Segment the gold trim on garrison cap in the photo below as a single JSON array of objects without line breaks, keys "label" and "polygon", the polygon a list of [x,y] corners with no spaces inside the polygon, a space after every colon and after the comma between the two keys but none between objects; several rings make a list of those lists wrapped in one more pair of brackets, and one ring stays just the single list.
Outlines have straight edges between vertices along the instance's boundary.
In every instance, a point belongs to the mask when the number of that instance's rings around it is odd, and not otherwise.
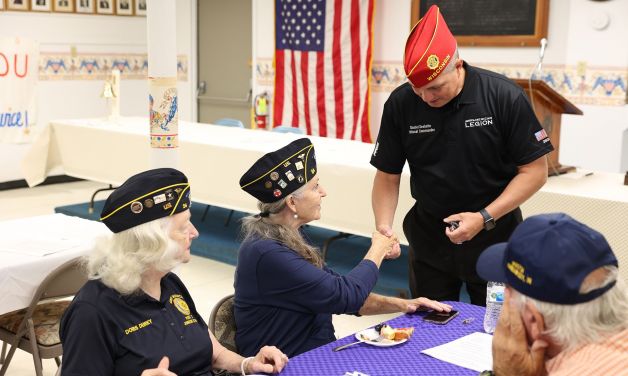
[{"label": "gold trim on garrison cap", "polygon": [[450,63],[457,46],[456,40],[450,31],[437,5],[432,5],[424,15],[413,28],[407,40],[404,55],[404,69],[407,77],[414,87],[419,88],[427,84],[439,76],[445,68]]},{"label": "gold trim on garrison cap", "polygon": [[255,162],[251,168],[242,176],[239,183],[242,189],[264,203],[272,203],[284,198],[304,185],[314,177],[317,173],[314,147],[308,138],[301,138],[275,151],[266,154]]},{"label": "gold trim on garrison cap", "polygon": [[190,187],[187,177],[180,171],[170,168],[159,168],[137,174],[129,178],[108,197],[102,210],[100,219],[112,232],[117,233],[128,229],[163,217],[170,216],[190,208]]}]

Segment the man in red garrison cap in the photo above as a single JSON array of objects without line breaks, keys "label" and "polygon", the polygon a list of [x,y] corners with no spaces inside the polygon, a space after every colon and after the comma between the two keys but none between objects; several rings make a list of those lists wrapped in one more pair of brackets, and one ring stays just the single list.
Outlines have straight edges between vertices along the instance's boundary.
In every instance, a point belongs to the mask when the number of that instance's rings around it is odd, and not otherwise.
[{"label": "man in red garrison cap", "polygon": [[372,200],[376,226],[381,233],[390,235],[398,199],[400,178],[404,164],[408,162],[411,174],[411,193],[416,202],[404,218],[403,229],[409,243],[410,290],[413,296],[424,296],[437,300],[458,300],[463,281],[474,305],[485,305],[487,283],[476,274],[475,265],[480,252],[493,243],[505,242],[522,218],[519,206],[543,186],[547,178],[547,163],[545,155],[553,150],[550,140],[538,121],[528,99],[520,87],[502,75],[471,66],[459,58],[457,44],[437,6],[433,5],[412,30],[405,46],[404,67],[408,81],[394,90],[385,104],[378,137],[370,163],[378,169],[373,183]]}]

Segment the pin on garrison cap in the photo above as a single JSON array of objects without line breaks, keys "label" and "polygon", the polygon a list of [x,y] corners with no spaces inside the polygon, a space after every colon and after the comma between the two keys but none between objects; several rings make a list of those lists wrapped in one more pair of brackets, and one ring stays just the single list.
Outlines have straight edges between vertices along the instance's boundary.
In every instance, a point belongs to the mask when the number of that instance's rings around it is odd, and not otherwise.
[{"label": "pin on garrison cap", "polygon": [[108,197],[101,213],[101,220],[112,232],[117,233],[139,225],[189,209],[191,203],[190,198],[190,188],[187,177],[180,171],[170,168],[159,168],[137,174],[129,178]]},{"label": "pin on garrison cap", "polygon": [[486,280],[503,282],[507,283],[517,291],[527,296],[541,301],[558,304],[571,305],[590,301],[600,296],[614,286],[615,281],[587,293],[580,293],[580,287],[587,276],[598,268],[606,266],[618,266],[618,262],[608,243],[602,234],[563,213],[553,213],[532,216],[523,221],[512,234],[508,242],[495,244],[487,248],[479,257],[476,267],[479,276]]},{"label": "pin on garrison cap", "polygon": [[457,44],[442,15],[438,6],[432,5],[424,15],[413,28],[407,40],[404,55],[404,69],[407,77],[414,87],[420,88],[432,81],[439,76],[451,61],[456,50]]},{"label": "pin on garrison cap", "polygon": [[301,138],[275,151],[266,154],[255,162],[251,168],[243,174],[239,182],[242,189],[264,203],[270,203],[278,201],[303,186],[315,176],[317,172],[314,147],[308,138]]}]

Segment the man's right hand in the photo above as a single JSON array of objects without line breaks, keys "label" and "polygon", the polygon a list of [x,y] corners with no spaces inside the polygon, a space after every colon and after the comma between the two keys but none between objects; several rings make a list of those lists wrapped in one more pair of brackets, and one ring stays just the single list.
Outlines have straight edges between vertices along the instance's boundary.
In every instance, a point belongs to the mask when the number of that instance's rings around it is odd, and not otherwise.
[{"label": "man's right hand", "polygon": [[144,370],[141,375],[142,376],[178,376],[174,373],[168,370],[169,366],[169,361],[168,357],[164,356],[159,363],[157,367],[158,368]]},{"label": "man's right hand", "polygon": [[386,259],[392,259],[397,258],[400,254],[400,247],[398,239],[392,230],[388,233],[391,235],[382,234],[381,232],[374,232],[372,239],[372,247],[378,250],[382,250],[385,252],[384,257]]}]

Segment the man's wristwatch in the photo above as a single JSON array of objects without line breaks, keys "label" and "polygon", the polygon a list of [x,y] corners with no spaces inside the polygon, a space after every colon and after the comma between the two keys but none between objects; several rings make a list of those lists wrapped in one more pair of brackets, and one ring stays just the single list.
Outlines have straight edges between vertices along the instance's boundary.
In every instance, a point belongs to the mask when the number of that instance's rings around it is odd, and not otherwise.
[{"label": "man's wristwatch", "polygon": [[482,209],[479,211],[483,218],[484,224],[484,230],[489,231],[495,228],[496,224],[495,220],[494,219],[486,210],[487,209]]}]

